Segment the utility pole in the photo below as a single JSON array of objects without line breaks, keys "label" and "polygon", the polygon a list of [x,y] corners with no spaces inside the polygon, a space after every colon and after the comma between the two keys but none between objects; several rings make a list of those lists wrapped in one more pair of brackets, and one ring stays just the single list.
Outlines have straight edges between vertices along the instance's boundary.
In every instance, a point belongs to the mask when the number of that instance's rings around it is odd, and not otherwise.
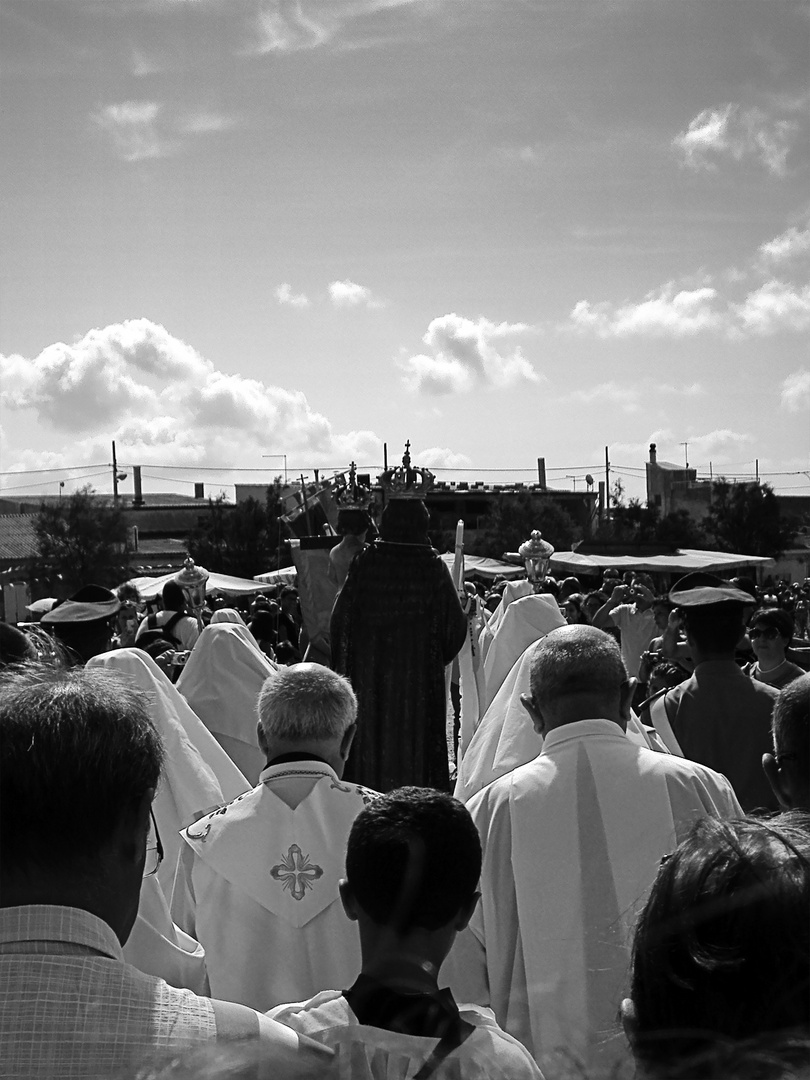
[{"label": "utility pole", "polygon": [[118,480],[118,473],[116,453],[116,445],[114,440],[112,443],[112,461],[113,483],[113,497],[114,503],[117,507],[119,501]]},{"label": "utility pole", "polygon": [[610,474],[609,447],[605,445],[605,494],[606,492],[605,501],[606,511],[608,510],[610,503],[610,482],[609,478]]},{"label": "utility pole", "polygon": [[286,487],[288,481],[287,468],[287,454],[270,454],[268,455],[262,455],[262,457],[266,459],[271,458],[283,458],[284,466],[284,483]]},{"label": "utility pole", "polygon": [[685,468],[687,469],[689,468],[688,457],[688,442],[681,442],[680,445],[684,446],[685,462]]}]

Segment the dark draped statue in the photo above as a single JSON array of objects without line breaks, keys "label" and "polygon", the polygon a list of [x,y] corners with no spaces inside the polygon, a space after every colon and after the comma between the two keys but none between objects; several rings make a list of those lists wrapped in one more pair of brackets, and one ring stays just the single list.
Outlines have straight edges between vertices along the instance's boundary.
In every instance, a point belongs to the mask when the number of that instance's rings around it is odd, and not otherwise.
[{"label": "dark draped statue", "polygon": [[381,529],[382,539],[358,554],[352,563],[344,586],[338,595],[332,616],[331,633],[333,668],[350,679],[358,699],[358,726],[345,778],[383,792],[405,785],[431,786],[449,790],[446,708],[445,666],[456,656],[466,637],[466,621],[450,573],[427,539],[427,510],[419,500],[393,500],[384,511]]}]

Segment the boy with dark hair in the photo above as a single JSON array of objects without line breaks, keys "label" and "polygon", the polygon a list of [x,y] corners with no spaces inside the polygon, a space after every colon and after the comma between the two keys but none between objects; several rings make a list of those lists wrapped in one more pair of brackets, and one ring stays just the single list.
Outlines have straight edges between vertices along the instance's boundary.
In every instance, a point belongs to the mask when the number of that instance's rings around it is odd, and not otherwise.
[{"label": "boy with dark hair", "polygon": [[449,990],[439,990],[438,972],[458,932],[466,926],[479,898],[476,889],[482,866],[479,835],[465,806],[435,789],[408,787],[391,792],[363,810],[354,822],[348,841],[345,879],[339,886],[346,914],[359,925],[363,968],[353,985],[345,991],[328,990],[303,1003],[279,1006],[268,1014],[297,1031],[339,1050],[339,1074],[349,1076],[361,1060],[374,1078],[392,1075],[422,1079],[450,1074],[463,1079],[509,1077],[518,1080],[542,1075],[524,1047],[500,1029],[489,1011],[472,1005],[457,1006]]}]

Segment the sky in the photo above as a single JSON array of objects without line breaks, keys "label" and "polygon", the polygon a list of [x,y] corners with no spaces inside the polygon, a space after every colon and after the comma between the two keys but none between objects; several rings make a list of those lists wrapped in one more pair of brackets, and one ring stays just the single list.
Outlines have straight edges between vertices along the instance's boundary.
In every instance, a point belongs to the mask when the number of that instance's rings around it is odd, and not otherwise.
[{"label": "sky", "polygon": [[0,203],[0,495],[51,494],[87,483],[111,491],[111,441],[131,494],[133,465],[142,465],[145,491],[233,491],[232,484],[357,466],[375,473],[410,440],[413,458],[447,480],[531,481],[543,456],[552,488],[582,487],[585,475],[609,476],[640,498],[650,441],[663,461],[688,462],[700,475],[759,476],[786,494],[810,494],[810,4],[796,0],[4,0],[0,13],[2,196]]}]

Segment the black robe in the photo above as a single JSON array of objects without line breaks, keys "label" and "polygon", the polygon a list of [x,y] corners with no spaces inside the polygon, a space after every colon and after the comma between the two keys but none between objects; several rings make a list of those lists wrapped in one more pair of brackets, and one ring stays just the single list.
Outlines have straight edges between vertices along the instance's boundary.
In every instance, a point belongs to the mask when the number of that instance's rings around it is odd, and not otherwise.
[{"label": "black robe", "polygon": [[384,793],[402,785],[430,786],[449,790],[446,714],[445,666],[457,655],[465,639],[467,624],[449,571],[432,546],[379,541],[356,555],[335,605],[330,623],[333,669],[349,677],[358,699],[358,726],[345,777]]}]

